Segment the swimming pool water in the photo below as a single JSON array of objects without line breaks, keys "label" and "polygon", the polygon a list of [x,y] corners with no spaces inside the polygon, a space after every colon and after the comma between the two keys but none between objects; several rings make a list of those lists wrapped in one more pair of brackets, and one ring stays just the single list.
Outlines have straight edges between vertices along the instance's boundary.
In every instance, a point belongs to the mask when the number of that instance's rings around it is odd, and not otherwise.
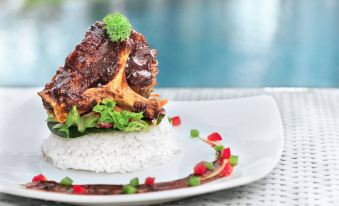
[{"label": "swimming pool water", "polygon": [[56,0],[38,1],[34,0],[22,1],[0,1],[0,86],[27,85],[32,86],[43,85],[63,62],[66,56],[82,38],[88,26],[108,13],[118,10],[128,16],[135,29],[144,34],[152,47],[158,49],[160,74],[158,78],[159,86],[226,87],[298,86],[325,87],[339,87],[339,1],[331,0],[314,1],[300,0],[263,0],[257,1],[235,0],[154,0],[88,1],[68,1]]}]

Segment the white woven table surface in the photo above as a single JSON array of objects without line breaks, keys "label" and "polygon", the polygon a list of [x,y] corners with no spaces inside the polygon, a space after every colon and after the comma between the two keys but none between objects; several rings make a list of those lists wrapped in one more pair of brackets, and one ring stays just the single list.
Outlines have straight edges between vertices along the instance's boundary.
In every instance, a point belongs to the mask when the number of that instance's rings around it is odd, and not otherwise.
[{"label": "white woven table surface", "polygon": [[[339,205],[339,89],[266,88],[264,89],[158,89],[163,97],[167,97],[171,100],[198,100],[235,98],[263,94],[268,94],[273,96],[276,100],[280,110],[284,125],[285,139],[284,151],[281,159],[279,163],[271,173],[265,178],[254,183],[236,188],[204,195],[180,201],[164,204],[167,205],[189,205],[194,206],[213,205],[217,206],[230,205],[237,205],[241,206],[254,205]],[[0,205],[64,205],[60,203],[48,202],[0,194]],[[0,101],[4,98],[1,94],[0,89]]]}]

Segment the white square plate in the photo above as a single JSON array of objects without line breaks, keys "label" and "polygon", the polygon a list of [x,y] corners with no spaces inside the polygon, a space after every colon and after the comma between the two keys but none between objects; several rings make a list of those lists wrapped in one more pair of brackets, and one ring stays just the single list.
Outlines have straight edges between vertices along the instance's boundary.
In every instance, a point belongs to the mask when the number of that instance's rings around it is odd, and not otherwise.
[{"label": "white square plate", "polygon": [[[283,148],[283,130],[281,120],[277,106],[273,98],[269,96],[259,96],[229,100],[180,102],[170,102],[166,108],[168,116],[180,115],[182,123],[178,128],[178,140],[183,148],[182,154],[175,160],[165,165],[143,171],[126,174],[96,174],[88,172],[71,170],[60,170],[43,160],[40,150],[40,146],[44,138],[48,137],[49,131],[45,123],[46,115],[40,99],[34,93],[29,100],[6,107],[5,115],[0,118],[0,192],[26,197],[85,205],[130,205],[160,203],[196,195],[203,194],[247,184],[260,179],[267,175],[279,161]],[[202,160],[213,160],[215,154],[208,146],[197,139],[190,138],[190,131],[194,128],[199,129],[202,137],[216,131],[223,135],[223,145],[231,147],[232,153],[239,155],[239,163],[230,177],[225,178],[196,187],[142,194],[127,195],[87,196],[51,193],[24,189],[20,185],[29,182],[34,175],[42,173],[50,179],[59,180],[63,177],[70,176],[76,184],[93,183],[103,183],[110,184],[125,183],[133,177],[145,178],[147,176],[155,176],[157,181],[166,181],[184,177],[191,173],[195,164]]]}]

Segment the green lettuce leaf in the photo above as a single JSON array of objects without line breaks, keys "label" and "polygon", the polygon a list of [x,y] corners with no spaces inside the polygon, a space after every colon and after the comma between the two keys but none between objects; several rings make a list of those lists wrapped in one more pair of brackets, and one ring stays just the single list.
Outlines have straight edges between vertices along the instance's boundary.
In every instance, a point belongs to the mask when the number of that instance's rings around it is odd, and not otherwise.
[{"label": "green lettuce leaf", "polygon": [[149,128],[149,126],[147,122],[140,120],[142,121],[133,121],[128,124],[123,130],[129,132],[137,131],[147,128]]},{"label": "green lettuce leaf", "polygon": [[110,112],[110,114],[113,120],[114,124],[114,128],[116,128],[123,131],[137,131],[146,128],[148,128],[148,123],[142,120],[143,116],[142,113],[135,113],[127,111],[123,111],[121,112]]},{"label": "green lettuce leaf", "polygon": [[[118,112],[114,110],[117,103],[110,99],[105,99],[101,102],[94,106],[91,112],[83,116],[80,116],[77,110],[76,106],[73,106],[69,112],[68,116],[65,123],[63,124],[56,122],[53,118],[49,117],[48,120],[48,126],[53,133],[59,136],[69,138],[73,138],[84,135],[90,133],[101,132],[114,131],[114,130],[130,132],[138,131],[149,128],[149,123],[143,120],[142,121],[143,116],[142,112],[136,113],[137,112],[124,111]],[[105,128],[98,128],[101,123],[111,123],[113,126],[113,128],[103,129]]]},{"label": "green lettuce leaf", "polygon": [[110,114],[110,111],[114,111],[114,110],[116,103],[112,100],[108,99],[104,99],[100,104],[98,103],[97,105],[93,107],[93,111],[99,113],[100,115],[99,122],[103,122],[112,123],[112,118]]}]

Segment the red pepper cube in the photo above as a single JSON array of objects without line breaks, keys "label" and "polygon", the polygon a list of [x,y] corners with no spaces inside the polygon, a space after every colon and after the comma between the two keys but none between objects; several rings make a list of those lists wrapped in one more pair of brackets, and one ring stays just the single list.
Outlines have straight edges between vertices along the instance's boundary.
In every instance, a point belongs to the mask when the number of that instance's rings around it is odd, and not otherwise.
[{"label": "red pepper cube", "polygon": [[76,194],[84,194],[85,192],[85,188],[83,186],[79,185],[73,185],[72,190],[73,188],[73,193]]},{"label": "red pepper cube", "polygon": [[181,120],[179,116],[175,116],[171,118],[172,122],[172,126],[179,126],[181,124]]},{"label": "red pepper cube", "polygon": [[225,166],[225,168],[220,172],[220,176],[223,177],[224,177],[228,176],[232,173],[233,169],[232,165],[228,162]]},{"label": "red pepper cube", "polygon": [[221,153],[223,159],[229,159],[231,156],[231,152],[229,147],[224,149],[223,149]]},{"label": "red pepper cube", "polygon": [[32,182],[36,182],[45,181],[48,179],[44,176],[45,175],[39,174],[37,175],[32,178]]},{"label": "red pepper cube", "polygon": [[148,186],[153,186],[155,181],[155,178],[153,177],[148,177],[145,179],[145,183],[144,184]]},{"label": "red pepper cube", "polygon": [[207,170],[205,162],[202,161],[195,165],[194,170],[194,175],[200,176],[201,175],[205,174]]},{"label": "red pepper cube", "polygon": [[213,133],[209,135],[208,135],[207,139],[210,141],[221,141],[222,139],[221,135],[219,133],[215,132]]}]

